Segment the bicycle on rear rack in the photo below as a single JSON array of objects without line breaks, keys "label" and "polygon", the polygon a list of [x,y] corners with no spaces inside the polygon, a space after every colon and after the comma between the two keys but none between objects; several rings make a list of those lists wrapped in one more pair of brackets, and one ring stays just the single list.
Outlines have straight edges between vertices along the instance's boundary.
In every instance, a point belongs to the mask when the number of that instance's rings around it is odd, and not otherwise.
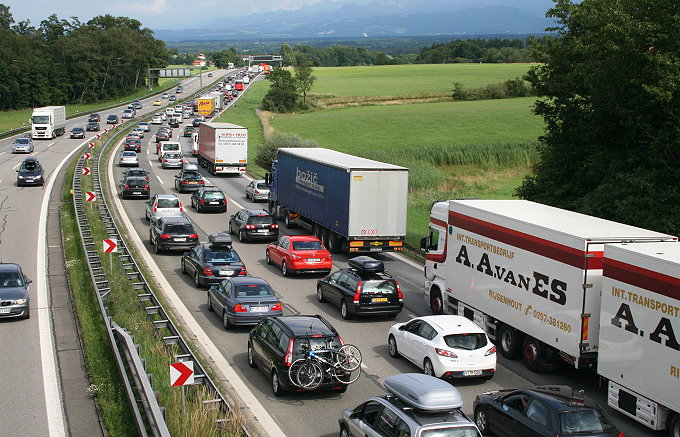
[{"label": "bicycle on rear rack", "polygon": [[338,348],[316,349],[310,349],[308,345],[300,345],[306,357],[297,360],[290,365],[289,374],[291,382],[301,388],[308,390],[313,390],[320,386],[325,379],[333,379],[343,384],[350,384],[356,381],[360,376],[361,354],[358,348],[353,345],[343,345]]}]

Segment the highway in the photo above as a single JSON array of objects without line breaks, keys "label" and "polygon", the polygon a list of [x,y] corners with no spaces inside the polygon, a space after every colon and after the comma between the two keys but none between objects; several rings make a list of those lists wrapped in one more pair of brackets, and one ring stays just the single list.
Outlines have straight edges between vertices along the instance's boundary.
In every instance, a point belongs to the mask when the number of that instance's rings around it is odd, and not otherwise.
[{"label": "highway", "polygon": [[[63,287],[50,288],[48,283],[47,244],[46,239],[47,213],[50,206],[50,191],[61,189],[53,184],[59,171],[68,167],[70,160],[86,141],[68,138],[72,126],[85,126],[88,113],[80,117],[67,120],[66,134],[53,140],[34,140],[34,155],[45,168],[46,182],[44,186],[16,187],[16,170],[27,155],[11,153],[11,145],[15,137],[0,140],[0,261],[18,263],[32,282],[30,286],[30,308],[31,318],[26,320],[0,319],[0,367],[4,375],[0,400],[0,436],[45,436],[56,437],[69,435],[74,428],[63,405],[64,391],[59,370],[70,366],[59,363],[55,339],[60,327],[54,323],[54,316],[60,317],[65,308],[53,306],[53,302],[66,296]],[[197,77],[185,80],[185,95],[197,91],[201,80]],[[143,108],[137,115],[159,111],[152,103],[156,96],[142,100]],[[107,114],[121,114],[120,108],[100,112],[102,130],[108,127],[105,123]],[[217,71],[214,78],[203,78],[204,86],[219,79]],[[71,338],[66,343],[78,344],[77,338]],[[95,133],[88,132],[89,139]],[[56,246],[53,250],[62,250]],[[80,392],[85,393],[86,386]]]}]

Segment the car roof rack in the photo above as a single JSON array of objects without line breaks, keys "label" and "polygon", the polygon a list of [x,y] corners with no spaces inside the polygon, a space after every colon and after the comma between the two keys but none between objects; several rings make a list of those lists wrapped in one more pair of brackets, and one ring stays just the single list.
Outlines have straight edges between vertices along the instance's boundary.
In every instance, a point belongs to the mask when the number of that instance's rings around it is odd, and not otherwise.
[{"label": "car roof rack", "polygon": [[359,256],[347,260],[350,267],[362,272],[369,273],[380,273],[385,271],[383,262],[368,256]]},{"label": "car roof rack", "polygon": [[459,409],[463,406],[463,399],[459,391],[453,386],[447,382],[435,377],[419,373],[405,373],[391,376],[385,379],[384,386],[391,394],[412,407],[418,410],[426,412],[439,412],[448,411]]}]

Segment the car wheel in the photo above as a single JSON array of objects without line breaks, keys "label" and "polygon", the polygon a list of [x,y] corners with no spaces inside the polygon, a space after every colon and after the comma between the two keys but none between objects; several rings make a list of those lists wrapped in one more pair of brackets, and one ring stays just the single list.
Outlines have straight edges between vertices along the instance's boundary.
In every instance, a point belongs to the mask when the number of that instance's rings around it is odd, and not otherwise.
[{"label": "car wheel", "polygon": [[145,217],[146,221],[150,221],[150,217],[148,213],[148,211],[145,212]]},{"label": "car wheel", "polygon": [[340,309],[341,315],[343,319],[347,320],[351,318],[351,314],[350,313],[347,305],[345,300],[344,299],[341,303]]},{"label": "car wheel", "polygon": [[257,366],[255,362],[254,361],[252,345],[249,343],[248,342],[247,352],[248,366],[252,368],[256,368]]},{"label": "car wheel", "polygon": [[161,252],[160,246],[157,240],[154,245],[155,249],[155,253],[158,254],[162,253]]},{"label": "car wheel", "polygon": [[272,371],[271,379],[271,383],[273,394],[278,397],[283,396],[284,392],[281,386],[278,374],[276,370]]},{"label": "car wheel", "polygon": [[499,329],[498,336],[501,353],[505,358],[512,359],[516,358],[519,354],[521,345],[520,346],[519,332],[507,325],[502,325]]},{"label": "car wheel", "polygon": [[522,351],[522,355],[523,361],[526,367],[531,371],[538,372],[540,367],[540,363],[543,357],[543,349],[540,341],[532,337],[528,336],[523,340]]},{"label": "car wheel", "polygon": [[197,213],[201,213],[202,211],[200,203],[198,204],[196,204],[196,209]]},{"label": "car wheel", "polygon": [[347,429],[344,425],[341,425],[340,433],[340,437],[351,437]]},{"label": "car wheel", "polygon": [[393,335],[390,335],[388,339],[388,351],[390,356],[394,358],[399,358],[400,356],[399,352],[398,351],[396,340]]},{"label": "car wheel", "polygon": [[434,370],[431,361],[427,358],[426,357],[423,363],[423,372],[427,375],[431,376],[435,376],[434,374]]},{"label": "car wheel", "polygon": [[187,272],[185,266],[185,262],[183,257],[181,260],[181,272],[184,274],[188,273]]},{"label": "car wheel", "polygon": [[242,230],[240,230],[238,236],[240,242],[244,243],[246,241],[245,232]]},{"label": "car wheel", "polygon": [[227,314],[226,309],[223,313],[223,325],[226,331],[227,330],[231,330],[234,326],[229,319]]},{"label": "car wheel", "polygon": [[489,428],[487,414],[485,410],[481,408],[477,408],[474,413],[474,417],[475,423],[480,431],[482,435],[489,435]]},{"label": "car wheel", "polygon": [[322,303],[326,301],[325,297],[324,296],[322,288],[319,284],[317,287],[317,291],[316,296],[317,294],[317,300]]},{"label": "car wheel", "polygon": [[680,415],[676,415],[669,420],[668,430],[669,436],[674,437],[680,437]]},{"label": "car wheel", "polygon": [[281,269],[284,276],[290,276],[290,273],[287,267],[286,260],[282,261]]},{"label": "car wheel", "polygon": [[197,269],[194,274],[194,283],[197,288],[201,287],[200,280],[199,274]]},{"label": "car wheel", "polygon": [[207,295],[207,305],[209,312],[213,312],[214,310],[210,296],[210,292],[208,292]]},{"label": "car wheel", "polygon": [[271,265],[270,253],[269,250],[266,250],[265,254],[265,258],[266,264]]}]

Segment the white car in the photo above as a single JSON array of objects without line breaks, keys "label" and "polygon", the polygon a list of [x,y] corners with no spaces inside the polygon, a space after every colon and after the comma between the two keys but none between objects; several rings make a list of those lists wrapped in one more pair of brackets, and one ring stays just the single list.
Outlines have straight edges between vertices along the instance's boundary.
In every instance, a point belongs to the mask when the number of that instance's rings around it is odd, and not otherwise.
[{"label": "white car", "polygon": [[158,115],[156,115],[152,117],[151,123],[155,125],[156,124],[162,124],[162,118]]},{"label": "white car", "polygon": [[145,132],[149,132],[150,130],[150,126],[148,122],[141,122],[137,125]]},{"label": "white car", "polygon": [[145,132],[143,128],[139,127],[136,128],[133,128],[131,131],[132,134],[136,134],[141,137],[139,138],[144,138],[144,134]]},{"label": "white car", "polygon": [[461,378],[478,377],[489,379],[496,373],[496,347],[490,341],[483,329],[466,317],[454,315],[434,315],[415,318],[405,323],[399,323],[390,327],[388,337],[388,350],[390,355],[395,358],[403,356],[420,368],[427,374],[441,378]]},{"label": "white car", "polygon": [[165,113],[167,117],[173,117],[175,114],[175,112],[174,108],[166,108]]}]

